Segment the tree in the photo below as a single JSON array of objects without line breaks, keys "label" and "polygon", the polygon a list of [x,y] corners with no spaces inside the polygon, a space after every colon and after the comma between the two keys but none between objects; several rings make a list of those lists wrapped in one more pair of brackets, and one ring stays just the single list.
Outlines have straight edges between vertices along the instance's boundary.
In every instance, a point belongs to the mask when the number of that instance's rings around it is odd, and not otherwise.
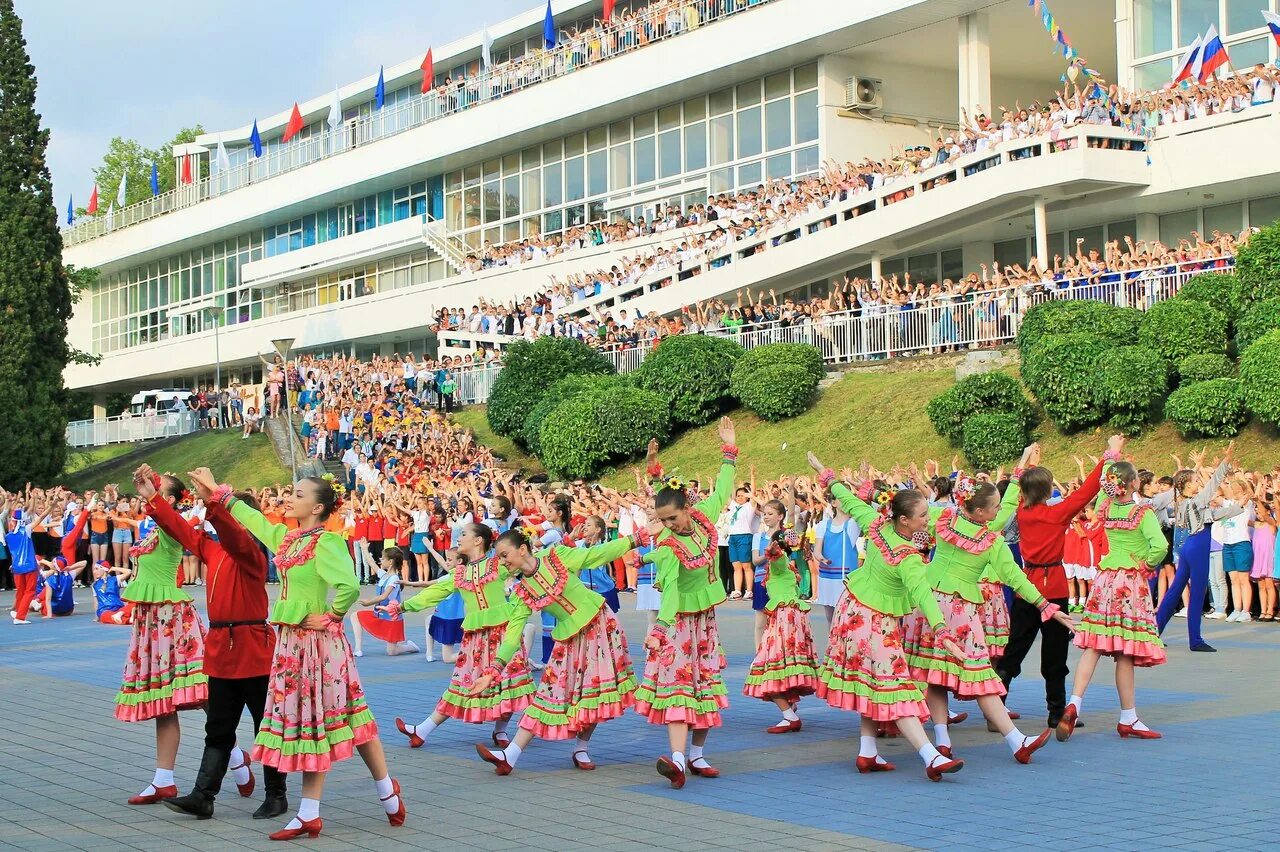
[{"label": "tree", "polygon": [[[117,136],[110,141],[101,165],[93,170],[94,178],[99,187],[100,199],[99,215],[103,215],[116,197],[121,176],[127,174],[126,191],[126,206],[152,197],[150,182],[152,162],[158,163],[158,187],[162,194],[175,188],[176,180],[172,149],[176,145],[193,142],[197,136],[205,132],[202,126],[198,124],[193,127],[183,128],[167,143],[156,149],[148,148],[136,140]],[[81,206],[76,215],[85,215],[85,210]]]},{"label": "tree", "polygon": [[35,109],[36,81],[13,0],[0,0],[0,151],[0,410],[10,415],[0,418],[0,485],[13,489],[28,481],[50,481],[62,471],[66,454],[64,370],[71,356],[67,341],[67,325],[73,306],[69,278],[61,259],[62,248],[46,155],[49,133],[42,129]]}]

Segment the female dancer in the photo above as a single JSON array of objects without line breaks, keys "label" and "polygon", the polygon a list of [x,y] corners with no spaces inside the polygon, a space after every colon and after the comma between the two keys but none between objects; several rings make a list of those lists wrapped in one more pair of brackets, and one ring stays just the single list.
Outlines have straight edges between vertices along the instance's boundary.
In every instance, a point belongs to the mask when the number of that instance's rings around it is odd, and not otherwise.
[{"label": "female dancer", "polygon": [[967,656],[944,621],[926,577],[921,549],[928,549],[929,506],[923,494],[909,489],[893,494],[885,517],[834,479],[836,475],[809,452],[808,462],[819,474],[819,482],[866,531],[867,551],[864,566],[849,575],[831,627],[826,658],[820,669],[817,694],[835,708],[859,712],[861,719],[860,747],[856,765],[860,773],[892,771],[896,767],[879,757],[876,739],[878,722],[894,722],[923,759],[928,779],[936,781],[963,768],[963,760],[947,758],[928,741],[920,720],[929,714],[920,689],[911,677],[902,649],[902,633],[899,619],[919,606],[934,631],[934,643],[959,660]]},{"label": "female dancer", "polygon": [[1077,629],[1075,644],[1083,650],[1070,699],[1057,726],[1057,738],[1063,742],[1071,736],[1100,655],[1115,657],[1116,686],[1122,708],[1116,732],[1123,738],[1156,739],[1162,736],[1149,728],[1137,717],[1134,677],[1134,668],[1161,665],[1167,660],[1152,611],[1147,576],[1151,566],[1159,566],[1167,544],[1154,511],[1149,506],[1136,503],[1133,496],[1138,470],[1128,461],[1109,463],[1103,497],[1099,498],[1098,513],[1106,529],[1109,552],[1100,563],[1098,576],[1092,587],[1083,620]]},{"label": "female dancer", "polygon": [[[725,416],[718,425],[724,459],[711,495],[691,508],[684,484],[672,480],[656,494],[654,514],[663,528],[657,535],[652,551],[642,558],[656,566],[656,586],[662,593],[662,605],[655,625],[644,642],[648,654],[642,682],[636,694],[635,709],[652,724],[666,725],[671,753],[658,759],[657,770],[678,790],[685,784],[686,768],[701,777],[718,777],[720,772],[706,761],[703,751],[710,728],[721,726],[721,710],[728,705],[727,692],[721,673],[726,664],[719,640],[714,608],[727,598],[718,571],[718,542],[713,520],[733,493],[737,450],[735,424]],[[651,476],[662,474],[656,458],[656,444],[651,444],[648,468]],[[685,750],[691,727],[693,732],[687,764]]]},{"label": "female dancer", "polygon": [[818,682],[813,639],[807,617],[810,606],[799,598],[799,573],[788,554],[800,545],[800,537],[793,531],[780,530],[772,536],[765,554],[769,560],[765,583],[768,595],[767,625],[746,679],[742,694],[774,703],[782,713],[782,721],[766,729],[768,733],[777,734],[801,731],[802,724],[795,707],[799,699],[816,691]]},{"label": "female dancer", "polygon": [[471,689],[492,663],[513,613],[505,591],[510,577],[505,567],[489,553],[493,539],[493,530],[485,524],[469,523],[459,531],[457,552],[465,562],[451,573],[402,603],[403,612],[416,612],[438,606],[458,591],[462,596],[464,612],[462,642],[450,683],[431,715],[416,725],[406,725],[400,717],[396,718],[396,728],[407,737],[411,748],[420,748],[435,729],[450,718],[473,724],[494,723],[492,740],[499,748],[510,742],[505,730],[512,715],[527,708],[535,689],[524,652],[511,655],[497,683],[478,694]]},{"label": "female dancer", "polygon": [[784,532],[783,525],[788,513],[787,508],[780,499],[772,499],[764,503],[760,515],[760,529],[753,538],[752,547],[752,608],[754,612],[754,648],[759,651],[766,625],[767,617],[766,611],[769,601],[766,582],[770,573],[770,565],[772,561],[768,554],[770,547],[775,543],[775,535]]},{"label": "female dancer", "polygon": [[[156,721],[157,766],[153,780],[141,793],[127,800],[130,805],[152,804],[179,796],[173,773],[181,732],[177,711],[202,707],[208,696],[207,677],[203,668],[205,631],[189,595],[179,588],[177,576],[182,548],[176,540],[157,528],[128,551],[138,568],[123,597],[134,605],[131,639],[115,709],[116,719],[129,722]],[[160,498],[180,511],[192,498],[178,479],[165,474],[155,484]]]},{"label": "female dancer", "polygon": [[[621,607],[616,584],[611,571],[612,566],[607,565],[583,570],[579,573],[579,577],[590,589],[603,597],[612,612],[617,613]],[[576,547],[593,547],[605,542],[607,528],[605,520],[593,514],[584,520],[571,539],[564,540]]]},{"label": "female dancer", "polygon": [[[948,632],[956,637],[966,654],[956,660],[936,653],[933,630],[918,610],[904,621],[904,647],[913,679],[928,684],[927,701],[934,722],[935,744],[944,756],[951,756],[947,702],[949,692],[962,700],[975,699],[986,719],[1004,738],[1019,763],[1030,763],[1032,754],[1047,742],[1052,732],[1047,728],[1036,738],[1024,736],[1012,722],[1001,698],[1007,693],[991,664],[979,611],[984,599],[977,583],[981,577],[1012,587],[1018,596],[1040,610],[1042,620],[1056,619],[1070,630],[1072,621],[1036,589],[1018,568],[1007,545],[995,529],[1002,529],[1016,509],[1019,497],[1016,481],[1021,472],[1019,468],[1002,501],[994,484],[978,484],[963,475],[955,483],[956,508],[940,509],[933,523],[937,546],[927,571]],[[1034,450],[1030,447],[1023,457],[1024,463]]]},{"label": "female dancer", "polygon": [[268,522],[262,514],[234,497],[229,486],[219,486],[206,468],[192,474],[197,486],[227,507],[234,518],[267,547],[275,551],[275,562],[282,579],[281,594],[270,615],[280,630],[270,674],[271,689],[263,722],[251,758],[283,772],[303,772],[302,799],[298,814],[284,828],[270,835],[274,841],[319,835],[324,825],[319,811],[326,775],[334,763],[348,758],[357,749],[372,775],[390,825],[403,825],[407,813],[398,782],[388,775],[385,756],[342,626],[346,612],[359,596],[352,560],[342,536],[324,530],[324,524],[342,503],[331,478],[307,477],[285,492],[285,515],[298,521],[297,530]]},{"label": "female dancer", "polygon": [[1253,560],[1250,575],[1257,582],[1260,608],[1259,621],[1274,621],[1276,612],[1276,589],[1274,577],[1277,521],[1264,483],[1260,482],[1255,496],[1256,518],[1253,524]]},{"label": "female dancer", "polygon": [[355,612],[352,620],[354,657],[363,657],[363,633],[367,632],[386,643],[388,655],[414,654],[419,651],[417,645],[406,638],[403,616],[390,616],[384,607],[391,602],[399,603],[402,595],[401,577],[407,566],[403,552],[396,546],[384,550],[377,574],[373,597],[359,599],[358,604],[371,608]]},{"label": "female dancer", "polygon": [[536,736],[552,740],[575,738],[572,761],[577,770],[594,771],[587,745],[598,723],[621,716],[632,703],[636,686],[624,634],[603,597],[587,588],[577,575],[584,570],[608,565],[639,544],[640,536],[629,536],[588,548],[554,546],[535,553],[522,531],[510,530],[497,539],[495,557],[515,576],[511,618],[495,658],[472,688],[473,695],[485,692],[502,674],[502,667],[520,651],[524,624],[534,612],[547,611],[555,617],[554,647],[535,697],[523,715],[514,741],[494,751],[479,743],[475,750],[501,776],[509,775],[523,751]]}]

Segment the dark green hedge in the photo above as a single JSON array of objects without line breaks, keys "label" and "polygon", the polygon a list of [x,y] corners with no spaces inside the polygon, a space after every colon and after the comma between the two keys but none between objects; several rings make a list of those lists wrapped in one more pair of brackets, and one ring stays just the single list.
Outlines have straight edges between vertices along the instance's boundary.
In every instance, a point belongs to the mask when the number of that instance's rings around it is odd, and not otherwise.
[{"label": "dark green hedge", "polygon": [[1178,371],[1183,386],[1198,382],[1221,378],[1234,378],[1236,373],[1235,366],[1231,359],[1223,354],[1205,354],[1188,355],[1179,362]]},{"label": "dark green hedge", "polygon": [[1064,431],[1070,432],[1099,423],[1105,418],[1105,411],[1095,403],[1098,395],[1097,362],[1102,353],[1114,347],[1111,342],[1089,333],[1076,332],[1043,337],[1032,350],[1023,349],[1022,374],[1026,385],[1056,425]]},{"label": "dark green hedge", "polygon": [[[800,366],[808,373],[812,375],[815,383],[820,381],[825,377],[826,371],[821,352],[817,347],[807,344],[785,342],[768,344],[748,349],[735,364],[733,382],[755,370],[769,365],[784,364]],[[731,384],[731,391],[735,397],[742,398],[736,387]]]},{"label": "dark green hedge", "polygon": [[813,374],[798,364],[775,363],[753,369],[740,379],[736,368],[734,373],[736,394],[744,405],[766,421],[777,421],[803,413],[812,403],[818,384]]},{"label": "dark green hedge", "polygon": [[1238,352],[1243,353],[1255,342],[1269,332],[1280,328],[1280,297],[1253,302],[1241,312],[1236,323],[1236,346]]},{"label": "dark green hedge", "polygon": [[542,337],[532,342],[518,341],[508,348],[502,359],[503,368],[496,378],[487,405],[487,419],[491,428],[498,434],[520,441],[525,419],[554,383],[565,376],[576,374],[612,374],[616,370],[609,360],[578,340],[561,337]]},{"label": "dark green hedge", "polygon": [[710,421],[731,405],[730,383],[734,366],[743,353],[741,345],[726,338],[701,335],[685,335],[665,338],[633,374],[636,386],[657,394],[667,402],[673,423],[680,425],[702,425]]},{"label": "dark green hedge", "polygon": [[555,382],[529,412],[522,426],[520,438],[531,454],[537,455],[541,453],[540,437],[544,422],[559,405],[566,400],[584,393],[620,383],[621,376],[600,374],[575,374],[563,378]]},{"label": "dark green hedge", "polygon": [[1216,378],[1181,387],[1169,396],[1165,409],[1166,415],[1185,437],[1228,437],[1237,435],[1248,419],[1241,391],[1241,382],[1233,378]]},{"label": "dark green hedge", "polygon": [[1112,428],[1134,435],[1141,427],[1159,413],[1168,389],[1168,369],[1160,355],[1148,348],[1137,346],[1124,346],[1100,354],[1097,363],[1097,404],[1109,414]]},{"label": "dark green hedge", "polygon": [[1138,344],[1160,354],[1172,369],[1186,356],[1192,354],[1225,354],[1227,347],[1227,318],[1223,313],[1203,302],[1176,298],[1153,305],[1143,316],[1139,331]]},{"label": "dark green hedge", "polygon": [[1240,383],[1245,406],[1258,418],[1267,422],[1280,425],[1280,331],[1272,331],[1256,341],[1245,351],[1240,360]]},{"label": "dark green hedge", "polygon": [[540,435],[541,460],[553,477],[571,479],[592,479],[614,464],[643,452],[650,439],[666,440],[670,430],[670,419],[666,401],[656,394],[622,384],[611,384],[599,389],[587,390],[559,404],[544,421]]},{"label": "dark green hedge", "polygon": [[1236,257],[1235,273],[1240,283],[1240,295],[1242,307],[1273,298],[1280,298],[1280,223],[1274,223],[1251,235],[1247,243],[1238,250]]},{"label": "dark green hedge", "polygon": [[1194,276],[1181,287],[1176,298],[1200,302],[1214,308],[1223,314],[1229,321],[1234,320],[1240,310],[1241,289],[1239,279],[1231,273],[1206,272]]},{"label": "dark green hedge", "polygon": [[1035,423],[1034,408],[1017,379],[1000,371],[966,377],[941,394],[933,398],[926,406],[926,412],[936,431],[956,446],[962,445],[965,418],[978,413],[1000,412],[1015,415],[1027,430]]},{"label": "dark green hedge", "polygon": [[1028,310],[1018,331],[1017,342],[1024,354],[1047,336],[1081,332],[1089,332],[1107,341],[1115,347],[1137,343],[1141,312],[1134,308],[1124,308],[1094,300],[1054,300],[1034,306]]},{"label": "dark green hedge", "polygon": [[1006,413],[989,412],[973,414],[964,423],[962,449],[965,456],[975,469],[990,471],[1005,463],[1019,458],[1028,441],[1024,423],[1018,416]]}]

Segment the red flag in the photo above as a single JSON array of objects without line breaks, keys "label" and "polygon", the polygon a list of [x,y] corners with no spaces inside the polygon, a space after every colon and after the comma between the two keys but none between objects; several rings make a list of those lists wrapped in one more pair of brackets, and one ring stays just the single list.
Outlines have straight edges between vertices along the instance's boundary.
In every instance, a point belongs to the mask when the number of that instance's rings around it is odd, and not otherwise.
[{"label": "red flag", "polygon": [[602,20],[607,23],[611,20],[615,5],[615,0],[604,0],[603,7]]},{"label": "red flag", "polygon": [[191,184],[193,180],[190,155],[184,155],[182,161],[181,182],[184,184]]},{"label": "red flag", "polygon": [[424,94],[428,93],[433,87],[434,74],[432,49],[429,48],[423,61],[420,67],[423,73],[423,78],[420,91]]},{"label": "red flag", "polygon": [[99,202],[98,201],[98,186],[96,182],[93,187],[86,211],[88,214],[93,215],[97,214]]},{"label": "red flag", "polygon": [[284,142],[288,142],[298,133],[302,130],[305,125],[297,102],[295,102],[290,118],[285,128],[282,140]]}]

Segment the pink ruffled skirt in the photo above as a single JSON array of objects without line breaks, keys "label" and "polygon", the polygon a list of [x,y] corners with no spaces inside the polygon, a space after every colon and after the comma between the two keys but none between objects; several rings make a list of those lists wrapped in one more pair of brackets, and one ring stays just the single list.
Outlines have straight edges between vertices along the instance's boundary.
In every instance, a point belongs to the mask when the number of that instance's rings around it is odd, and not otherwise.
[{"label": "pink ruffled skirt", "polygon": [[1083,618],[1076,630],[1074,643],[1078,648],[1095,650],[1107,656],[1123,655],[1132,657],[1135,666],[1146,667],[1160,665],[1166,662],[1166,652],[1153,616],[1149,588],[1144,570],[1135,569],[1101,569],[1091,587]]},{"label": "pink ruffled skirt", "polygon": [[934,590],[933,594],[944,617],[945,627],[951,631],[964,651],[964,659],[957,659],[936,643],[934,630],[918,609],[904,619],[904,645],[912,677],[918,681],[948,690],[959,699],[971,699],[988,695],[1004,696],[1006,690],[991,665],[978,605],[959,596]]},{"label": "pink ruffled skirt", "polygon": [[471,687],[489,666],[497,663],[496,653],[502,642],[506,628],[505,624],[464,632],[459,652],[449,686],[437,705],[436,711],[448,717],[475,724],[491,722],[526,709],[536,688],[532,679],[528,660],[523,648],[519,649],[503,671],[501,680],[478,695],[471,695]]},{"label": "pink ruffled skirt", "polygon": [[657,651],[649,652],[642,681],[635,695],[635,709],[652,724],[686,723],[695,729],[719,727],[722,723],[720,711],[728,706],[727,691],[722,675],[726,660],[720,644],[714,609],[700,612],[678,614]]},{"label": "pink ruffled skirt", "polygon": [[860,602],[846,590],[835,610],[830,631],[826,657],[820,669],[817,695],[838,709],[856,712],[869,719],[886,722],[907,717],[922,718],[929,715],[921,689],[911,675],[904,653],[901,626],[898,617],[879,612]]},{"label": "pink ruffled skirt", "polygon": [[153,603],[134,603],[131,639],[122,676],[122,683],[115,700],[115,718],[128,722],[141,722],[203,706],[207,699],[207,678],[203,669],[205,628],[191,602]]},{"label": "pink ruffled skirt", "polygon": [[1009,640],[1010,632],[1010,617],[1002,587],[999,583],[979,582],[979,587],[985,602],[979,607],[979,616],[982,625],[989,656],[993,662],[1003,656]]},{"label": "pink ruffled skirt", "polygon": [[807,613],[794,604],[778,606],[770,612],[760,646],[752,663],[742,693],[748,697],[771,701],[776,698],[792,701],[816,692],[818,683],[814,644]]}]

